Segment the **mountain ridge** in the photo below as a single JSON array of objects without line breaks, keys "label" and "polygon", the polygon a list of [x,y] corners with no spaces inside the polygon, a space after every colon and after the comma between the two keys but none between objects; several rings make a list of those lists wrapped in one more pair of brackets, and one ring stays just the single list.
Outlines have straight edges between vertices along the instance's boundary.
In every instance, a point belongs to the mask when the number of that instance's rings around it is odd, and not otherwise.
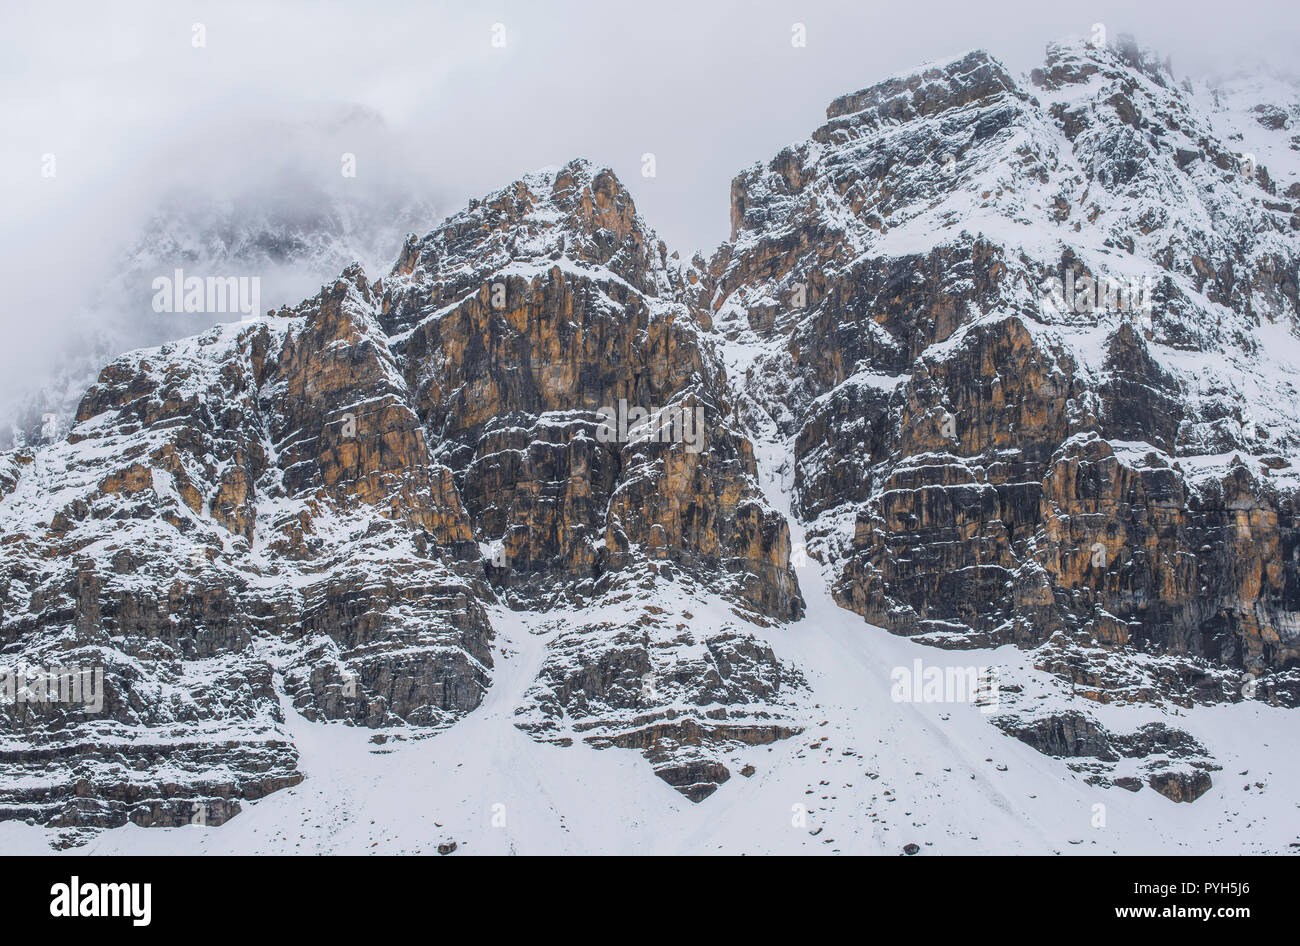
[{"label": "mountain ridge", "polygon": [[[247,801],[300,783],[291,721],[343,721],[405,740],[454,729],[477,712],[509,658],[494,630],[507,608],[547,641],[530,684],[517,691],[512,726],[541,743],[633,748],[683,797],[703,803],[768,750],[815,727],[816,674],[785,656],[773,635],[826,608],[803,593],[807,583],[872,624],[941,649],[1024,653],[1034,669],[1007,670],[992,724],[1098,788],[1146,786],[1178,802],[1211,790],[1215,743],[1163,721],[1115,723],[1106,710],[1259,703],[1292,708],[1300,698],[1300,637],[1294,516],[1297,390],[1285,357],[1295,351],[1299,215],[1260,161],[1247,180],[1188,92],[1132,47],[1113,49],[1053,46],[1026,91],[987,53],[972,52],[834,99],[813,135],[732,181],[732,240],[684,264],[650,229],[614,173],[579,159],[523,177],[406,241],[390,272],[371,282],[357,264],[297,307],[114,360],[82,399],[72,431],[52,444],[0,454],[0,638],[5,656],[62,667],[70,655],[106,665],[107,715],[26,705],[6,715],[0,753],[16,774],[0,787],[0,816],[63,828],[72,844],[109,825],[186,825],[199,805],[219,824]],[[1113,276],[1149,278],[1153,312],[1048,306],[1043,284]],[[601,412],[617,404],[703,418],[701,450],[679,437],[607,436]],[[158,746],[133,770],[119,747],[144,737]],[[1065,685],[1071,699],[1034,705],[1027,694]],[[246,743],[221,738],[232,718],[243,719]],[[51,756],[75,760],[72,783]]]}]

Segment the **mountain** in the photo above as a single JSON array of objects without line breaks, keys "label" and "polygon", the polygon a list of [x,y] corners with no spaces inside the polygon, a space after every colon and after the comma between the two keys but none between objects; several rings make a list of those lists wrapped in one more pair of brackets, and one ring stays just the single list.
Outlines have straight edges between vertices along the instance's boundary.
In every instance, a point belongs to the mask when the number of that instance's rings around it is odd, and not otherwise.
[{"label": "mountain", "polygon": [[[880,626],[945,648],[1015,644],[1097,702],[1153,699],[1177,704],[1241,699],[1241,686],[1288,707],[1297,700],[1295,470],[1297,214],[1261,160],[1250,169],[1167,71],[1129,43],[1114,49],[1054,46],[1024,89],[993,58],[978,52],[837,100],[812,138],[739,176],[732,187],[733,238],[709,264],[715,322],[749,364],[742,389],[756,428],[777,443],[792,441],[794,511],[809,523],[810,553],[832,564],[835,600]],[[1036,745],[1103,759],[1114,756],[1085,709],[1019,714],[998,723]],[[1111,281],[1138,292],[1075,291]]]},{"label": "mountain", "polygon": [[[1290,140],[1300,101],[1286,83],[1193,86],[1127,39],[1112,47],[1052,45],[1042,67],[1019,79],[983,51],[932,64],[832,101],[823,127],[733,180],[731,240],[685,263],[654,234],[613,172],[580,160],[527,175],[405,242],[391,271],[373,280],[355,263],[304,303],[113,359],[83,395],[67,434],[0,455],[0,658],[30,668],[102,669],[102,704],[13,699],[0,716],[0,836],[20,847],[248,851],[437,850],[894,851],[913,841],[935,851],[1284,850],[1300,829],[1290,804],[1300,773],[1283,754],[1300,693],[1296,499],[1300,143]],[[101,831],[124,826],[223,825],[198,841],[186,833]],[[1230,796],[1224,771],[1250,779]]]}]

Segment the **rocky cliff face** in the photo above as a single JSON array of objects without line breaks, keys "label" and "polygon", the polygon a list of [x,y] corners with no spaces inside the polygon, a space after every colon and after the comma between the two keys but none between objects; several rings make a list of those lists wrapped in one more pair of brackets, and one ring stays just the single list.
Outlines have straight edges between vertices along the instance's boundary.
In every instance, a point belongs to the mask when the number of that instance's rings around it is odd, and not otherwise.
[{"label": "rocky cliff face", "polygon": [[[1096,700],[1267,699],[1293,707],[1297,700],[1297,559],[1295,517],[1296,292],[1300,221],[1264,160],[1274,156],[1294,183],[1296,160],[1276,147],[1255,154],[1207,115],[1196,92],[1126,40],[1118,48],[1050,47],[1045,66],[1022,85],[985,54],[975,53],[834,101],[811,139],[740,175],[732,186],[733,236],[709,266],[715,324],[727,337],[763,352],[738,386],[757,428],[792,444],[793,508],[810,522],[810,551],[834,568],[836,600],[880,626],[950,648],[1012,643],[1037,650],[1038,665],[1088,688]],[[1113,654],[1159,654],[1148,689],[1114,670]]]},{"label": "rocky cliff face", "polygon": [[[176,824],[213,799],[252,797],[299,780],[280,703],[287,700],[310,721],[339,720],[371,727],[441,727],[477,707],[492,679],[492,625],[484,604],[539,610],[565,602],[623,601],[617,619],[582,629],[579,663],[605,668],[582,691],[611,716],[598,722],[608,744],[644,746],[666,778],[697,799],[728,774],[700,743],[768,741],[794,729],[749,718],[723,725],[664,716],[674,688],[651,700],[642,693],[653,669],[641,628],[658,623],[653,591],[692,583],[724,597],[748,621],[791,620],[803,607],[789,563],[789,527],[757,490],[752,446],[728,418],[724,376],[694,313],[671,294],[683,282],[613,176],[578,162],[495,194],[405,249],[392,274],[373,285],[355,265],[313,299],[264,320],[225,326],[189,341],[121,357],[85,393],[69,436],[46,448],[5,456],[4,643],[24,664],[105,666],[106,700],[94,714],[75,706],[47,718],[25,702],[7,717],[7,759],[27,787],[10,797],[4,813],[59,825]],[[680,626],[657,649],[707,646],[714,657],[682,666],[712,671],[718,686],[692,685],[689,705],[702,709],[774,700],[799,679],[732,628],[711,637]],[[163,785],[123,767],[129,752],[92,746],[91,734],[123,744],[160,742],[149,762],[174,768]],[[536,701],[552,708],[570,703],[572,681],[556,666]],[[637,429],[635,409],[673,421]],[[230,715],[247,719],[248,733],[236,745]],[[76,758],[75,795],[61,760]],[[205,767],[214,754],[226,760],[217,779]]]},{"label": "rocky cliff face", "polygon": [[952,647],[1012,641],[1031,648],[1058,637],[1080,646],[1196,657],[1258,676],[1277,700],[1294,704],[1297,659],[1294,447],[1296,289],[1300,223],[1262,159],[1219,134],[1194,93],[1127,41],[1116,49],[1050,47],[1046,64],[1023,86],[981,52],[837,100],[811,139],[744,173],[733,183],[733,239],[711,262],[714,318],[721,331],[764,351],[739,387],[773,436],[793,439],[793,500],[837,568],[836,599],[880,626]]},{"label": "rocky cliff face", "polygon": [[513,719],[540,742],[638,749],[666,782],[697,802],[728,780],[747,746],[767,746],[810,725],[810,682],[764,640],[805,614],[801,575],[824,574],[837,603],[878,626],[945,648],[1016,646],[1084,703],[1067,711],[1046,709],[1009,686],[996,726],[1102,784],[1150,786],[1179,801],[1207,790],[1215,762],[1193,736],[1164,724],[1119,734],[1091,717],[1090,705],[1300,700],[1300,541],[1295,524],[1300,166],[1287,135],[1300,112],[1267,102],[1248,156],[1237,107],[1173,77],[1147,54],[1124,42],[1118,48],[1050,47],[1045,66],[1022,80],[979,52],[836,99],[813,135],[733,181],[731,241],[685,265],[651,232],[615,175],[580,161],[525,177],[406,242],[391,272],[373,282],[355,265],[302,305],[114,360],[82,398],[73,429],[51,444],[0,454],[0,657],[22,666],[103,668],[102,706],[11,700],[0,714],[0,816],[74,828],[226,820],[247,800],[301,780],[286,714],[413,735],[436,732],[478,708],[499,670],[493,627],[523,613],[548,645]]},{"label": "rocky cliff face", "polygon": [[[672,563],[716,576],[718,588],[732,590],[755,611],[782,621],[797,617],[802,605],[788,565],[789,542],[786,522],[766,506],[754,485],[754,453],[743,431],[730,422],[725,374],[704,336],[704,325],[680,298],[684,277],[637,215],[630,196],[610,171],[596,171],[579,161],[552,173],[531,176],[453,218],[422,241],[409,241],[383,289],[382,318],[425,427],[438,439],[436,455],[452,469],[481,542],[500,543],[505,564],[488,573],[497,587],[528,589],[539,599],[598,591],[645,561]],[[644,436],[602,437],[602,409],[652,411]],[[526,601],[527,590],[509,598]]]},{"label": "rocky cliff face", "polygon": [[[100,708],[21,703],[7,708],[7,759],[29,784],[15,813],[61,824],[182,823],[210,797],[252,797],[299,780],[283,726],[282,700],[289,699],[308,719],[345,719],[367,725],[440,725],[477,706],[489,679],[491,628],[481,605],[476,547],[448,471],[431,460],[418,419],[405,403],[405,386],[371,311],[368,284],[353,269],[290,317],[246,326],[228,325],[186,343],[124,357],[106,368],[83,400],[72,433],[26,461],[5,503],[11,525],[3,545],[5,644],[19,655],[20,666],[103,666],[105,693]],[[143,743],[154,771],[142,785],[121,770]],[[67,756],[82,788],[67,802]]]}]

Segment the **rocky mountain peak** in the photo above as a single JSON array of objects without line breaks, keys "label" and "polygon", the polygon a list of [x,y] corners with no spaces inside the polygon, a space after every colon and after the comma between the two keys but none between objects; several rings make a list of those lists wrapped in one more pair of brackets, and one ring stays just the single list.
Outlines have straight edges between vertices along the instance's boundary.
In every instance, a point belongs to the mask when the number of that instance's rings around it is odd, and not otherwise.
[{"label": "rocky mountain peak", "polygon": [[948,110],[960,108],[978,100],[994,98],[1004,94],[1023,95],[1015,81],[1000,62],[983,50],[976,50],[951,59],[937,62],[879,82],[866,89],[836,98],[826,109],[827,124],[819,134],[826,138],[837,127],[834,120],[858,114],[859,120],[879,124],[885,122],[899,123],[937,115]]},{"label": "rocky mountain peak", "polygon": [[598,168],[584,159],[576,159],[561,167],[534,172],[470,204],[423,237],[409,236],[385,285],[391,288],[387,326],[395,334],[407,326],[414,312],[440,308],[481,284],[486,276],[512,265],[519,274],[555,265],[572,266],[624,280],[646,295],[658,296],[682,279],[669,269],[667,249],[637,212],[631,196],[610,168]]},{"label": "rocky mountain peak", "polygon": [[1131,82],[1134,75],[1140,75],[1162,87],[1170,87],[1174,82],[1171,61],[1167,58],[1162,60],[1154,49],[1141,46],[1131,34],[1120,34],[1113,45],[1102,42],[1079,40],[1071,42],[1055,42],[1047,44],[1044,65],[1031,71],[1030,78],[1034,85],[1053,90],[1068,84],[1084,84],[1096,75],[1111,79],[1127,76]]}]

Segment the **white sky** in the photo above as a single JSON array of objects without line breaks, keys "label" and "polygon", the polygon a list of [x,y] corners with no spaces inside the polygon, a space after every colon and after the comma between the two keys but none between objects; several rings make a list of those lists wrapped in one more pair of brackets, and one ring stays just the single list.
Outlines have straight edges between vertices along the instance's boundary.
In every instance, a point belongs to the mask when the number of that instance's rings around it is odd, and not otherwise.
[{"label": "white sky", "polygon": [[[385,118],[385,129],[344,143],[359,156],[356,182],[340,177],[338,136],[323,138],[318,154],[295,149],[304,175],[336,187],[404,187],[433,198],[440,217],[533,169],[583,156],[616,169],[649,222],[675,250],[710,249],[728,236],[729,182],[737,171],[813,131],[831,98],[930,60],[984,47],[1019,74],[1039,63],[1046,41],[1085,36],[1101,21],[1112,39],[1125,31],[1172,59],[1176,75],[1202,74],[1259,58],[1290,69],[1300,51],[1300,3],[1271,0],[1241,3],[1162,0],[1057,4],[1035,0],[868,2],[530,2],[475,5],[429,3],[85,2],[5,1],[0,12],[0,240],[7,298],[0,305],[0,385],[25,365],[65,318],[60,300],[96,275],[168,185],[208,192],[260,173],[285,157],[277,127],[326,117],[343,107],[363,105]],[[58,178],[41,179],[39,162],[45,152],[57,155]],[[657,177],[641,178],[641,155],[656,154]],[[791,25],[806,24],[807,48],[791,47]],[[506,26],[506,48],[490,45],[494,22]],[[191,45],[193,23],[206,27],[206,48]]]}]

